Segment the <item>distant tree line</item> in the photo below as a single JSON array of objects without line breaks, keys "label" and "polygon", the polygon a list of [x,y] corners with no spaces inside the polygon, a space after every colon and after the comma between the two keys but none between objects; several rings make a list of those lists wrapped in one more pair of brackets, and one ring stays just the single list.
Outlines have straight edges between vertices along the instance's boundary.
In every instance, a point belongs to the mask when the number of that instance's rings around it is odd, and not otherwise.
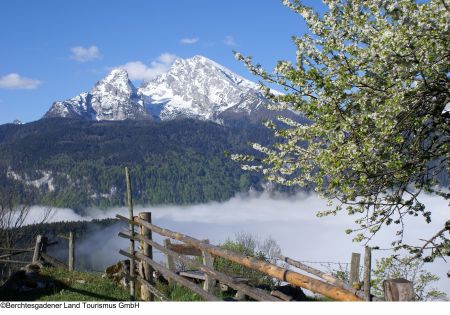
[{"label": "distant tree line", "polygon": [[[23,196],[27,195],[32,203],[48,205],[56,207],[69,207],[81,212],[87,207],[96,206],[105,207],[124,204],[125,188],[123,170],[125,166],[129,167],[131,173],[135,202],[149,204],[172,203],[181,204],[206,202],[211,200],[220,201],[228,199],[238,192],[261,188],[261,175],[248,173],[241,170],[239,164],[231,160],[225,153],[248,151],[247,142],[254,141],[269,143],[272,139],[270,132],[263,127],[254,125],[247,125],[236,127],[228,127],[209,122],[188,119],[163,122],[133,121],[113,122],[94,122],[66,119],[47,119],[23,125],[0,125],[0,185],[12,187]],[[39,188],[36,182],[50,172],[50,183],[40,183]]]}]

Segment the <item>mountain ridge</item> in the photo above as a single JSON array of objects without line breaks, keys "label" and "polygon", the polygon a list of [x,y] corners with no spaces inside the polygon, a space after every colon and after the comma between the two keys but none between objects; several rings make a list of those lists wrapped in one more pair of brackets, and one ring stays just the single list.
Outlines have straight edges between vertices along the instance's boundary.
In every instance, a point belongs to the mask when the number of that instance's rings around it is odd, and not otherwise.
[{"label": "mountain ridge", "polygon": [[115,68],[104,78],[97,82],[89,92],[83,92],[70,99],[54,102],[43,118],[63,117],[90,120],[111,120],[144,119],[169,120],[180,118],[193,118],[203,120],[210,120],[220,123],[228,116],[227,112],[233,112],[235,117],[247,118],[256,112],[267,112],[266,105],[270,103],[259,89],[257,84],[240,76],[223,66],[203,56],[197,55],[188,59],[176,59],[168,71],[142,83],[137,89],[130,80],[125,69]]}]

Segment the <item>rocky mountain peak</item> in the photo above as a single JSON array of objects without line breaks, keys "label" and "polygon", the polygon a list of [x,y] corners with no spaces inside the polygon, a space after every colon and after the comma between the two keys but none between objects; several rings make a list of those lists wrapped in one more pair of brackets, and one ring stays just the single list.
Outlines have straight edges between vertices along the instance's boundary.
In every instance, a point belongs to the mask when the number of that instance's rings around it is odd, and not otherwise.
[{"label": "rocky mountain peak", "polygon": [[113,120],[153,118],[163,120],[168,120],[183,117],[187,117],[220,122],[224,116],[247,116],[251,113],[263,110],[268,101],[259,90],[257,84],[246,79],[215,62],[201,55],[197,55],[192,58],[175,60],[168,71],[143,84],[137,90],[130,80],[127,71],[119,68],[111,70],[109,74],[98,82],[89,92],[81,93],[70,100],[55,102],[44,117],[77,117],[92,120]]},{"label": "rocky mountain peak", "polygon": [[127,71],[123,69],[113,69],[106,77],[97,82],[95,86],[88,92],[84,92],[68,100],[55,102],[44,117],[58,117],[81,118],[91,120],[114,120],[137,119],[145,119],[150,117],[145,110],[143,102],[139,95],[137,94],[137,90],[129,79]]},{"label": "rocky mountain peak", "polygon": [[265,100],[258,88],[257,84],[247,80],[215,62],[203,56],[197,55],[188,59],[179,59],[175,61],[169,71],[142,85],[138,92],[143,97],[147,111],[153,115],[165,120],[180,117],[190,117],[209,120],[220,120],[221,113],[235,106],[240,106],[242,113],[251,111],[250,107],[255,107],[256,103],[262,104]]}]

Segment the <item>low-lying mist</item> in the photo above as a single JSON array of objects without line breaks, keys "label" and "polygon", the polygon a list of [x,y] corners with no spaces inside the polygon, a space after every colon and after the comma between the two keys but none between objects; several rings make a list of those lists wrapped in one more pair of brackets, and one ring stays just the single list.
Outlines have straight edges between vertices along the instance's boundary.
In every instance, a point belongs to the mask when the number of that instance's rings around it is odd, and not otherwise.
[{"label": "low-lying mist", "polygon": [[[349,262],[352,252],[364,253],[364,244],[352,242],[352,236],[344,233],[345,229],[355,227],[354,221],[356,217],[348,216],[343,212],[338,215],[320,218],[316,217],[316,212],[327,209],[326,201],[313,194],[300,193],[294,196],[275,195],[267,193],[257,193],[237,196],[225,202],[214,202],[185,206],[171,205],[149,206],[136,205],[135,214],[145,211],[151,211],[154,224],[201,239],[209,239],[211,243],[218,244],[240,232],[249,233],[262,240],[271,237],[278,242],[284,255],[303,261],[320,262]],[[96,269],[101,270],[106,266],[122,259],[117,253],[119,248],[127,248],[127,241],[119,238],[116,233],[127,228],[126,223],[116,225],[93,232],[88,239],[77,245],[77,255],[90,254]],[[405,240],[419,244],[419,238],[428,239],[438,231],[449,218],[447,201],[439,197],[423,194],[420,199],[432,213],[432,222],[428,225],[422,217],[411,217],[406,220]],[[117,214],[128,215],[127,207],[118,207],[105,210],[97,209],[89,209],[86,216],[80,216],[70,209],[54,209],[50,218],[50,222],[86,220],[112,218]],[[450,282],[446,275],[450,267],[444,260],[438,258],[435,263],[427,264],[427,268],[441,278],[438,287],[450,296]],[[370,244],[388,248],[395,235],[395,227],[385,229],[373,239]],[[33,206],[27,219],[28,224],[38,221],[46,207]],[[373,251],[374,259],[390,254],[385,251]],[[313,264],[323,269],[323,264]]]}]

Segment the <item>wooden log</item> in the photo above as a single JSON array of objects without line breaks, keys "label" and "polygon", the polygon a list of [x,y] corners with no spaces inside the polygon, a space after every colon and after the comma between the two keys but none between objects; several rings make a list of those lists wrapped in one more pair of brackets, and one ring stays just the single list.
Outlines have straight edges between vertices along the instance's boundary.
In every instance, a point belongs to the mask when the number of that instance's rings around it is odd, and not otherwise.
[{"label": "wooden log", "polygon": [[396,279],[388,279],[383,282],[384,293],[385,301],[415,301],[415,295],[413,282],[407,280],[403,278],[398,278]]},{"label": "wooden log", "polygon": [[30,264],[30,261],[20,261],[14,260],[0,259],[0,263],[6,263],[21,264]]},{"label": "wooden log", "polygon": [[[153,268],[148,264],[144,261],[141,260],[144,275],[143,278],[150,284],[154,284],[153,275]],[[145,242],[141,242],[140,247],[141,245],[141,253],[147,257],[153,260],[153,251],[151,246]],[[151,291],[145,286],[141,288],[141,300],[146,301],[154,301],[154,296]],[[152,231],[141,225],[140,228],[140,236],[147,238],[151,240],[152,238]],[[151,223],[151,212],[143,212],[139,214],[139,218],[147,222]]]},{"label": "wooden log", "polygon": [[71,231],[69,232],[68,241],[68,267],[69,271],[73,271],[75,262],[74,259],[74,239],[73,232]]},{"label": "wooden log", "polygon": [[367,301],[371,301],[370,287],[371,271],[371,248],[367,246],[365,247],[364,268],[364,292],[365,300]]},{"label": "wooden log", "polygon": [[275,254],[275,258],[276,257],[293,266],[314,275],[338,287],[342,288],[351,292],[354,294],[359,296],[363,299],[363,294],[360,293],[354,288],[343,281],[340,280],[330,274],[321,271],[315,268],[309,266],[305,264],[290,258],[282,255],[283,254]]},{"label": "wooden log", "polygon": [[136,259],[143,260],[150,265],[156,270],[160,272],[164,276],[173,280],[179,284],[189,289],[204,299],[208,301],[220,301],[217,297],[203,290],[203,289],[184,278],[169,270],[163,266],[155,262],[147,257],[143,255],[138,252],[134,255],[131,255],[125,251],[121,250],[120,249],[119,253],[131,259]]},{"label": "wooden log", "polygon": [[[132,220],[134,219],[133,211],[132,190],[130,177],[127,166],[125,168],[125,175],[127,191],[127,199],[129,214],[129,219]],[[130,299],[135,301],[136,297],[135,283],[134,280],[130,280]],[[130,268],[129,272],[131,277],[134,277],[135,273],[135,262],[131,257],[130,262]],[[134,256],[135,248],[134,240],[130,238],[129,253]],[[134,236],[134,226],[131,222],[129,225],[129,231],[130,235]]]},{"label": "wooden log", "polygon": [[35,263],[39,261],[40,254],[42,243],[42,237],[41,235],[37,235],[36,238],[36,240],[32,262]]},{"label": "wooden log", "polygon": [[356,289],[359,289],[360,283],[359,277],[360,265],[360,254],[358,253],[352,253],[351,258],[350,268],[349,281],[350,286],[351,286]]},{"label": "wooden log", "polygon": [[270,276],[278,279],[309,290],[313,292],[318,293],[335,300],[346,301],[361,301],[361,298],[348,291],[308,276],[297,273],[253,257],[247,257],[241,254],[226,250],[219,247],[204,243],[192,237],[165,229],[152,224],[149,224],[137,218],[135,222],[128,219],[120,215],[116,215],[117,219],[134,224],[143,224],[156,233],[168,237],[179,240],[197,247],[202,250],[206,250],[213,255],[221,257],[249,268],[255,270],[262,272]]},{"label": "wooden log", "polygon": [[10,257],[18,255],[29,252],[27,251],[15,251],[17,252],[13,252],[8,254],[0,255],[0,259],[10,258]]},{"label": "wooden log", "polygon": [[2,255],[0,255],[0,259],[4,259],[8,258],[8,259],[15,255],[21,254],[23,252],[17,252],[19,253],[14,253]]},{"label": "wooden log", "polygon": [[[232,277],[208,267],[203,265],[195,260],[190,259],[159,244],[151,240],[146,239],[142,237],[141,241],[148,242],[155,248],[159,250],[167,255],[183,262],[186,264],[203,272],[211,275],[211,277],[229,286],[236,290],[243,292],[250,297],[258,301],[278,301],[280,300],[273,297],[262,290],[258,290],[249,286],[244,283],[240,282]],[[129,238],[130,236],[123,233],[119,233],[119,237]]]},{"label": "wooden log", "polygon": [[34,247],[32,248],[23,249],[7,248],[0,247],[0,251],[15,252],[34,252]]},{"label": "wooden log", "polygon": [[[216,283],[216,281],[208,274],[206,274],[206,276],[205,280],[203,284],[203,289],[208,292],[213,294],[215,289]],[[206,251],[202,251],[202,257],[203,265],[204,265],[210,269],[214,269],[213,261],[213,257],[210,253]],[[209,240],[205,240],[204,242],[208,244],[209,244]]]}]

